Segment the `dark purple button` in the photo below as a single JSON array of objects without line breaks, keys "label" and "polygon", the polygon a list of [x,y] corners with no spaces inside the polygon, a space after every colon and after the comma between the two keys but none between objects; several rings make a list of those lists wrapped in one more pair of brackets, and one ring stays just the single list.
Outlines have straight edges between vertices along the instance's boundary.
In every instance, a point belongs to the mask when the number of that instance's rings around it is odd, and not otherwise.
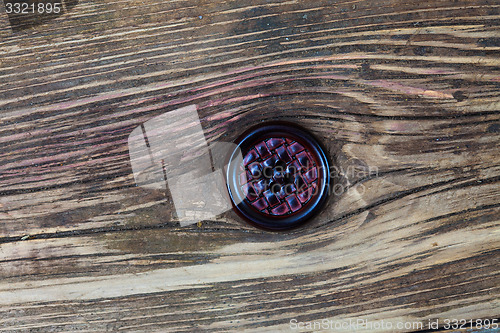
[{"label": "dark purple button", "polygon": [[269,181],[265,179],[262,179],[254,183],[254,186],[256,193],[260,195],[262,193],[269,187]]},{"label": "dark purple button", "polygon": [[263,142],[260,143],[255,146],[259,154],[262,158],[266,158],[270,156],[271,156],[271,154],[268,149],[266,144]]},{"label": "dark purple button", "polygon": [[312,187],[308,188],[304,189],[306,190],[299,191],[298,196],[299,199],[301,203],[304,203],[308,201],[311,197],[315,189]]},{"label": "dark purple button", "polygon": [[264,195],[267,201],[270,205],[271,206],[275,206],[279,204],[280,202],[279,198],[270,190],[266,190],[268,191],[264,192]]},{"label": "dark purple button", "polygon": [[304,150],[304,147],[298,143],[296,142],[289,145],[288,150],[291,156],[293,156],[300,152]]},{"label": "dark purple button", "polygon": [[265,167],[269,167],[274,168],[278,159],[276,155],[274,153],[271,157],[261,163]]},{"label": "dark purple button", "polygon": [[272,214],[279,216],[287,214],[290,210],[287,204],[285,203],[284,203],[279,206],[271,210]]},{"label": "dark purple button", "polygon": [[302,206],[302,205],[297,198],[295,194],[292,195],[287,197],[286,200],[288,204],[288,205],[291,209],[293,213],[303,207]]},{"label": "dark purple button", "polygon": [[305,178],[308,183],[310,183],[314,182],[317,178],[317,168],[315,167],[313,168],[312,168],[307,172],[305,174]]},{"label": "dark purple button", "polygon": [[285,140],[281,138],[270,138],[270,139],[266,141],[267,145],[269,148],[269,149],[273,150],[284,143],[285,143]]},{"label": "dark purple button", "polygon": [[264,197],[252,203],[252,206],[258,211],[260,211],[268,207],[268,204]]},{"label": "dark purple button", "polygon": [[296,155],[296,157],[302,168],[302,169],[307,170],[313,166],[314,165],[310,158],[311,157],[306,150]]},{"label": "dark purple button", "polygon": [[247,166],[248,170],[253,177],[257,179],[260,178],[261,172],[261,164],[257,162],[256,162],[249,165]]},{"label": "dark purple button", "polygon": [[291,161],[291,158],[288,153],[284,145],[276,149],[276,154],[277,154],[279,159],[284,162],[287,163]]},{"label": "dark purple button", "polygon": [[[284,230],[299,226],[315,215],[326,202],[330,180],[329,165],[326,155],[317,140],[304,129],[294,124],[279,122],[275,122],[253,127],[236,140],[237,148],[231,157],[227,170],[227,179],[229,194],[232,200],[235,211],[247,221],[255,226],[270,230]],[[236,157],[240,150],[243,155],[243,163],[237,161]]]},{"label": "dark purple button", "polygon": [[259,196],[255,191],[253,187],[250,183],[247,183],[241,187],[246,195],[246,198],[251,201],[256,200]]},{"label": "dark purple button", "polygon": [[257,159],[259,155],[258,154],[255,150],[251,150],[245,155],[244,164],[247,165],[252,162],[256,159]]}]

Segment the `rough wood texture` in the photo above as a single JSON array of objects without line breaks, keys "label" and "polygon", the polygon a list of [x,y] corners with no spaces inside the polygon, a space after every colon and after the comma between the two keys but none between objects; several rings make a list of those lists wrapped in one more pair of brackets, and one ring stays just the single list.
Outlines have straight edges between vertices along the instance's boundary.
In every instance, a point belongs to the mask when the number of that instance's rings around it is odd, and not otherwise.
[{"label": "rough wood texture", "polygon": [[[159,1],[82,1],[59,17],[28,29],[13,31],[2,8],[0,22],[0,330],[40,332],[77,330],[88,331],[148,330],[152,331],[235,330],[269,331],[290,330],[289,320],[305,321],[358,319],[427,323],[430,319],[499,317],[499,234],[500,28],[500,4],[493,0],[451,1],[209,1],[199,0]],[[261,121],[281,119],[296,122],[311,130],[321,140],[339,171],[335,180],[345,191],[331,196],[326,208],[306,227],[286,233],[269,233],[247,226],[231,211],[214,220],[181,229],[173,217],[172,203],[167,193],[136,188],[128,156],[127,137],[135,127],[159,114],[192,104],[197,106],[208,141],[233,141],[242,130]]]}]

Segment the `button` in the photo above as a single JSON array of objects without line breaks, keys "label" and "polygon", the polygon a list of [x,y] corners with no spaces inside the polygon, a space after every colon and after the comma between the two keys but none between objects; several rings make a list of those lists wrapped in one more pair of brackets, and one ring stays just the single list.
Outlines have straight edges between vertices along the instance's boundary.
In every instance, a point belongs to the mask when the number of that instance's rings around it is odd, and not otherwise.
[{"label": "button", "polygon": [[[282,122],[272,122],[251,128],[239,137],[235,142],[237,147],[232,154],[229,161],[226,176],[227,187],[233,204],[233,209],[250,224],[264,229],[276,231],[291,229],[303,224],[317,214],[326,202],[330,186],[330,176],[328,160],[319,142],[303,128],[295,124]],[[243,159],[236,158],[241,152]]]}]

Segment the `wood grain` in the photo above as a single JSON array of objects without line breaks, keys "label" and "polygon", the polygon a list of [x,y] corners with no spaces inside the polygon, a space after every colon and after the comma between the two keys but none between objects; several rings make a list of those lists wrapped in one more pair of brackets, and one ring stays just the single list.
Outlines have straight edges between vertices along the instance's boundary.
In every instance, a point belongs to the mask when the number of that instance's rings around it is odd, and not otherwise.
[{"label": "wood grain", "polygon": [[[240,331],[289,331],[292,318],[302,322],[359,320],[426,324],[430,320],[444,319],[500,318],[499,233],[500,5],[494,0],[449,1],[214,1],[192,0],[166,1],[84,1],[56,18],[26,29],[12,29],[3,10],[0,16],[0,318],[0,331]],[[248,226],[232,212],[188,227],[179,227],[168,192],[137,187],[131,170],[127,140],[133,129],[160,114],[195,104],[208,142],[232,141],[245,129],[262,121],[289,120],[310,129],[324,145],[335,168],[335,184],[340,185],[318,217],[303,228],[284,233],[270,233]],[[425,330],[425,328],[382,329],[396,332]]]}]

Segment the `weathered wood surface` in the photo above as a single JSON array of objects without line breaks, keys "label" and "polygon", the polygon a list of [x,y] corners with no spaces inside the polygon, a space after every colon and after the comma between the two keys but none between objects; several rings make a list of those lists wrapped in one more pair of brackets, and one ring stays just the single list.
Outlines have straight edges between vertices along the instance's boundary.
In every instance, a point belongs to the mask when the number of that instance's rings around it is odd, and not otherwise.
[{"label": "weathered wood surface", "polygon": [[[427,323],[429,319],[465,318],[494,318],[499,316],[499,232],[500,4],[493,0],[455,1],[199,1],[83,1],[57,18],[25,30],[13,31],[2,8],[0,25],[0,331],[142,331],[242,330],[263,331],[290,330],[289,320],[307,321],[359,319]],[[286,233],[270,233],[247,226],[231,211],[214,220],[183,228],[173,219],[172,202],[165,192],[136,188],[128,156],[127,137],[135,127],[159,114],[195,103],[207,138],[210,142],[234,140],[242,130],[261,121],[281,119],[296,122],[311,130],[324,143],[336,167],[345,171],[335,179],[346,190],[331,197],[326,208],[306,227]]]}]

